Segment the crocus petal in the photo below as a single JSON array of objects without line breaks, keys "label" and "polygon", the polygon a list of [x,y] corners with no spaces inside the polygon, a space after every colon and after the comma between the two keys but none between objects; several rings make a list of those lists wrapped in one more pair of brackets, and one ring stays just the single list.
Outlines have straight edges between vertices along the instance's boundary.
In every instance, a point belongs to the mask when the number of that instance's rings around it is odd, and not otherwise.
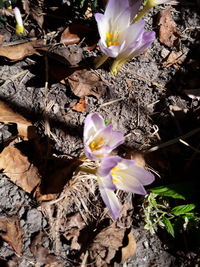
[{"label": "crocus petal", "polygon": [[101,39],[98,44],[100,49],[103,53],[109,57],[110,57],[114,58],[118,56],[121,50],[123,49],[125,42],[121,43],[123,44],[107,47],[102,41]]},{"label": "crocus petal", "polygon": [[108,29],[108,23],[106,19],[104,14],[98,13],[97,13],[94,15],[96,20],[99,33],[100,37],[103,38],[103,36],[104,36]]},{"label": "crocus petal", "polygon": [[118,199],[113,190],[102,188],[104,187],[101,187],[99,188],[101,196],[106,206],[107,206],[111,213],[114,219],[118,219],[120,214],[120,204]]},{"label": "crocus petal", "polygon": [[111,169],[115,167],[118,163],[122,161],[122,158],[118,156],[108,156],[110,157],[105,157],[102,161],[98,171],[98,175],[101,176],[106,176],[110,173]]},{"label": "crocus petal", "polygon": [[87,142],[87,138],[96,134],[96,132],[100,130],[104,127],[105,127],[105,123],[103,118],[99,114],[93,113],[95,114],[89,114],[86,118],[84,122],[84,142]]},{"label": "crocus petal", "polygon": [[133,178],[132,176],[124,175],[123,175],[122,179],[117,180],[115,183],[117,188],[124,191],[138,194],[143,195],[147,194],[146,193],[146,191],[143,186],[138,180],[134,179]]},{"label": "crocus petal", "polygon": [[125,191],[144,195],[146,192],[143,186],[152,183],[154,180],[154,175],[143,168],[137,165],[136,161],[124,159],[118,156],[108,156],[102,160],[101,164],[98,171],[98,175],[102,177],[108,177],[112,176],[112,181],[115,185],[117,189],[120,189]]},{"label": "crocus petal", "polygon": [[131,9],[132,10],[131,14],[131,18],[133,19],[137,13],[138,13],[141,6],[143,2],[143,0],[129,0]]},{"label": "crocus petal", "polygon": [[[113,128],[111,124],[108,125],[103,127],[98,131],[97,131],[95,135],[92,136],[94,137],[87,142],[85,142],[85,148],[87,155],[88,158],[92,160],[97,160],[104,157],[108,154],[118,146],[122,144],[124,141],[124,137],[122,133],[118,131],[113,130]],[[94,141],[92,140],[97,140],[100,138],[104,140],[104,145],[103,143],[102,147],[97,150],[91,151],[90,147],[89,146],[89,142]]]},{"label": "crocus petal", "polygon": [[99,160],[109,154],[111,151],[124,142],[124,138],[123,134],[119,131],[117,131],[113,130],[113,128],[111,124],[107,125],[106,126],[104,120],[100,115],[96,114],[91,114],[86,117],[85,121],[84,130],[84,147],[85,153],[88,158],[92,160]]},{"label": "crocus petal", "polygon": [[106,7],[105,12],[105,16],[108,18],[113,20],[116,17],[124,10],[128,8],[129,8],[129,0],[109,0]]}]

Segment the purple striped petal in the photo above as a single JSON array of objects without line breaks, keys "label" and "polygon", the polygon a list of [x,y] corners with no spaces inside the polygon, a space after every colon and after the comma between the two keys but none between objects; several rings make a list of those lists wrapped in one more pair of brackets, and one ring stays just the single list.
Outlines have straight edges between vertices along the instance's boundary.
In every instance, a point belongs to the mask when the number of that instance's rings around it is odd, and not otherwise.
[{"label": "purple striped petal", "polygon": [[118,199],[113,190],[111,190],[101,187],[103,188],[99,188],[101,196],[105,204],[108,208],[110,211],[112,215],[115,220],[119,218],[120,212],[120,204]]}]

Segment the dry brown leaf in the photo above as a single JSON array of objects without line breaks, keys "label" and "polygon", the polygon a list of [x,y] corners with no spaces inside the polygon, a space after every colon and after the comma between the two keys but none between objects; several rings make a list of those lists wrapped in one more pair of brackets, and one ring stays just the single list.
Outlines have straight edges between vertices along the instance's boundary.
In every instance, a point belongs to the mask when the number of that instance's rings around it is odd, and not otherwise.
[{"label": "dry brown leaf", "polygon": [[[43,243],[43,238],[45,238],[45,234],[42,232],[39,233],[39,234],[35,236],[30,247],[30,249],[34,256],[37,262],[41,264],[48,264],[44,266],[59,266],[57,267],[61,266],[59,261],[56,257],[55,255],[51,254],[50,253],[48,248],[47,247],[43,247],[44,241]],[[53,265],[53,264],[57,264],[58,265]]]},{"label": "dry brown leaf", "polygon": [[121,253],[121,260],[120,264],[121,264],[125,263],[128,259],[135,255],[136,251],[136,242],[134,236],[132,232],[131,231],[128,235],[128,244],[124,247],[122,248]]},{"label": "dry brown leaf", "polygon": [[61,36],[60,42],[66,45],[72,44],[76,44],[80,42],[81,39],[80,38],[77,34],[70,31],[70,27],[67,27],[63,32]]},{"label": "dry brown leaf", "polygon": [[159,13],[158,24],[159,26],[160,24],[159,35],[159,41],[169,47],[177,46],[180,36],[179,30],[177,29],[176,24],[172,17],[171,12],[171,8],[167,8]]},{"label": "dry brown leaf", "polygon": [[37,53],[36,49],[34,47],[35,41],[31,41],[33,42],[27,42],[25,43],[12,46],[0,46],[0,56],[5,57],[13,62],[20,60],[21,60],[26,57]]},{"label": "dry brown leaf", "polygon": [[95,265],[92,265],[97,267],[106,266],[103,264],[109,264],[114,257],[119,248],[123,245],[124,234],[126,229],[121,227],[118,227],[116,222],[114,222],[108,227],[104,229],[97,235],[93,241],[93,242],[89,248],[89,255],[91,259],[91,262],[95,260]]},{"label": "dry brown leaf", "polygon": [[64,218],[61,220],[61,224],[60,228],[62,233],[63,231],[63,236],[67,239],[65,240],[71,241],[71,246],[70,244],[71,249],[78,250],[80,249],[80,243],[79,245],[78,240],[80,233],[80,232],[86,225],[81,216],[80,213],[77,213],[73,215],[66,218]]},{"label": "dry brown leaf", "polygon": [[61,36],[60,42],[65,44],[66,45],[73,44],[77,44],[83,40],[84,38],[84,44],[86,45],[85,49],[89,50],[93,50],[96,46],[99,38],[98,34],[96,34],[96,30],[93,29],[85,25],[72,23],[74,24],[69,25],[64,31]]},{"label": "dry brown leaf", "polygon": [[20,227],[18,218],[16,217],[11,217],[9,218],[0,218],[0,234],[1,238],[5,240],[6,242],[10,244],[17,254],[21,254],[23,245],[23,240],[22,240],[24,232],[23,231]]},{"label": "dry brown leaf", "polygon": [[78,103],[77,103],[72,107],[72,111],[73,110],[80,112],[84,112],[86,110],[86,106],[85,99],[83,99],[81,98]]},{"label": "dry brown leaf", "polygon": [[82,70],[77,70],[73,72],[69,77],[68,75],[68,82],[73,93],[77,96],[81,98],[86,96],[88,95],[92,95],[98,98],[99,98],[103,95],[104,91],[103,84],[99,77],[91,71],[86,69],[80,69]]},{"label": "dry brown leaf", "polygon": [[27,157],[28,156],[23,155],[19,149],[15,147],[10,145],[3,150],[0,155],[0,169],[3,169],[6,176],[10,178],[12,182],[13,182],[18,186],[22,188],[25,192],[31,193],[36,186],[40,183],[40,177],[38,171],[38,169],[30,163]]},{"label": "dry brown leaf", "polygon": [[176,69],[179,69],[180,68],[180,64],[182,64],[186,58],[186,54],[185,56],[183,56],[183,52],[179,51],[179,52],[172,51],[167,58],[167,60],[163,62],[163,67],[167,68],[173,65]]},{"label": "dry brown leaf", "polygon": [[37,137],[36,130],[36,128],[28,121],[23,117],[17,113],[14,112],[8,105],[1,101],[0,102],[0,122],[7,123],[15,123],[17,124],[17,128],[19,135],[20,136],[29,139]]}]

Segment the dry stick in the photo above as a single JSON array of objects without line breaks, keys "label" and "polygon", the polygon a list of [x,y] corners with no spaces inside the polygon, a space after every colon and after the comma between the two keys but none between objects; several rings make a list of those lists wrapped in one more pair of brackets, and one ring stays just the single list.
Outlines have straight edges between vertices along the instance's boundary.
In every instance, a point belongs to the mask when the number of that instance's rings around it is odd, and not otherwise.
[{"label": "dry stick", "polygon": [[146,153],[152,152],[165,147],[172,145],[176,143],[180,142],[180,140],[185,139],[199,132],[200,132],[200,128],[197,128],[193,130],[184,135],[178,137],[163,143],[157,146],[155,146],[146,151]]},{"label": "dry stick", "polygon": [[29,71],[27,70],[23,70],[25,71],[22,71],[8,78],[2,86],[4,86],[11,82],[12,82],[16,79],[20,77],[20,76],[24,74],[26,77],[26,73],[27,75]]}]

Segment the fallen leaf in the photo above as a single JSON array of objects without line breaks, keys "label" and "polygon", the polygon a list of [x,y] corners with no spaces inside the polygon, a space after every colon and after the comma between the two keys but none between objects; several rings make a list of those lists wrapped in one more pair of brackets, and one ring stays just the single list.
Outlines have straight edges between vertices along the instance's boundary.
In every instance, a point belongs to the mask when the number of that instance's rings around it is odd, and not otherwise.
[{"label": "fallen leaf", "polygon": [[167,68],[172,66],[172,65],[177,69],[179,69],[181,64],[185,61],[186,57],[186,55],[182,53],[184,52],[179,51],[179,52],[172,51],[167,58],[167,60],[162,63],[163,67]]},{"label": "fallen leaf", "polygon": [[92,95],[98,98],[99,98],[103,95],[104,91],[103,84],[99,77],[91,71],[86,69],[80,69],[82,70],[77,70],[72,73],[72,74],[68,76],[67,80],[73,93],[77,96],[81,98],[82,98],[88,95]]},{"label": "fallen leaf", "polygon": [[67,27],[63,32],[61,36],[60,42],[66,45],[72,44],[76,44],[79,43],[81,39],[80,38],[77,34],[70,32],[70,27]]},{"label": "fallen leaf", "polygon": [[71,45],[65,46],[57,46],[51,49],[49,49],[47,55],[63,64],[73,66],[78,66],[78,63],[80,63],[82,59],[83,55],[83,49],[75,44]]},{"label": "fallen leaf", "polygon": [[[61,267],[60,261],[57,259],[55,255],[50,253],[49,250],[49,248],[43,246],[44,242],[43,239],[45,238],[45,234],[42,232],[41,232],[37,235],[36,235],[31,244],[30,249],[35,258],[37,262],[41,264],[45,264],[45,266],[49,266]],[[57,265],[54,265],[55,264]]]},{"label": "fallen leaf", "polygon": [[27,157],[28,156],[23,155],[19,149],[14,146],[9,146],[4,148],[0,155],[0,169],[3,169],[4,174],[11,179],[11,181],[15,183],[16,185],[20,187],[25,191],[29,193],[31,193],[36,187],[40,182],[40,176],[36,167],[30,163]]},{"label": "fallen leaf", "polygon": [[65,44],[66,45],[72,44],[76,44],[80,43],[84,38],[84,44],[86,44],[86,45],[85,49],[89,50],[93,50],[96,47],[99,37],[96,30],[89,27],[85,25],[72,23],[74,24],[69,25],[64,31],[61,36],[60,42]]},{"label": "fallen leaf", "polygon": [[71,249],[78,250],[81,248],[80,243],[79,245],[78,240],[80,232],[86,225],[81,216],[80,213],[77,213],[73,215],[66,218],[63,218],[60,223],[60,229],[62,233],[63,231],[63,235],[66,239],[67,240],[71,242],[71,246],[70,244]]},{"label": "fallen leaf", "polygon": [[116,222],[114,222],[108,227],[102,230],[94,239],[91,245],[88,250],[90,259],[91,259],[91,262],[95,260],[95,266],[99,267],[103,266],[107,266],[104,264],[110,264],[111,260],[115,257],[115,255],[118,250],[123,244],[124,234],[126,229],[118,226]]},{"label": "fallen leaf", "polygon": [[36,49],[34,47],[34,41],[30,42],[28,42],[21,44],[10,46],[0,46],[0,56],[5,57],[13,62],[20,60],[21,60],[26,57],[37,53]]},{"label": "fallen leaf", "polygon": [[73,110],[80,112],[84,112],[86,110],[86,106],[85,99],[83,99],[81,98],[78,103],[77,103],[72,107],[72,111]]},{"label": "fallen leaf", "polygon": [[158,24],[159,26],[160,24],[159,35],[159,41],[169,47],[172,47],[177,45],[180,37],[180,33],[176,26],[176,24],[172,17],[171,12],[171,8],[167,8],[159,13]]},{"label": "fallen leaf", "polygon": [[36,130],[36,128],[28,121],[22,116],[17,113],[14,112],[8,105],[1,101],[0,102],[0,122],[7,123],[16,123],[19,136],[24,137],[28,139],[35,138],[37,137]]},{"label": "fallen leaf", "polygon": [[136,242],[134,236],[132,232],[131,231],[128,235],[128,244],[126,246],[122,247],[121,252],[121,260],[120,264],[121,264],[125,263],[128,259],[135,255],[136,251]]},{"label": "fallen leaf", "polygon": [[9,244],[9,246],[10,244],[17,254],[22,254],[23,240],[22,240],[24,232],[23,231],[20,227],[19,221],[17,217],[3,218],[1,216],[0,221],[0,235],[2,239],[6,241]]}]

